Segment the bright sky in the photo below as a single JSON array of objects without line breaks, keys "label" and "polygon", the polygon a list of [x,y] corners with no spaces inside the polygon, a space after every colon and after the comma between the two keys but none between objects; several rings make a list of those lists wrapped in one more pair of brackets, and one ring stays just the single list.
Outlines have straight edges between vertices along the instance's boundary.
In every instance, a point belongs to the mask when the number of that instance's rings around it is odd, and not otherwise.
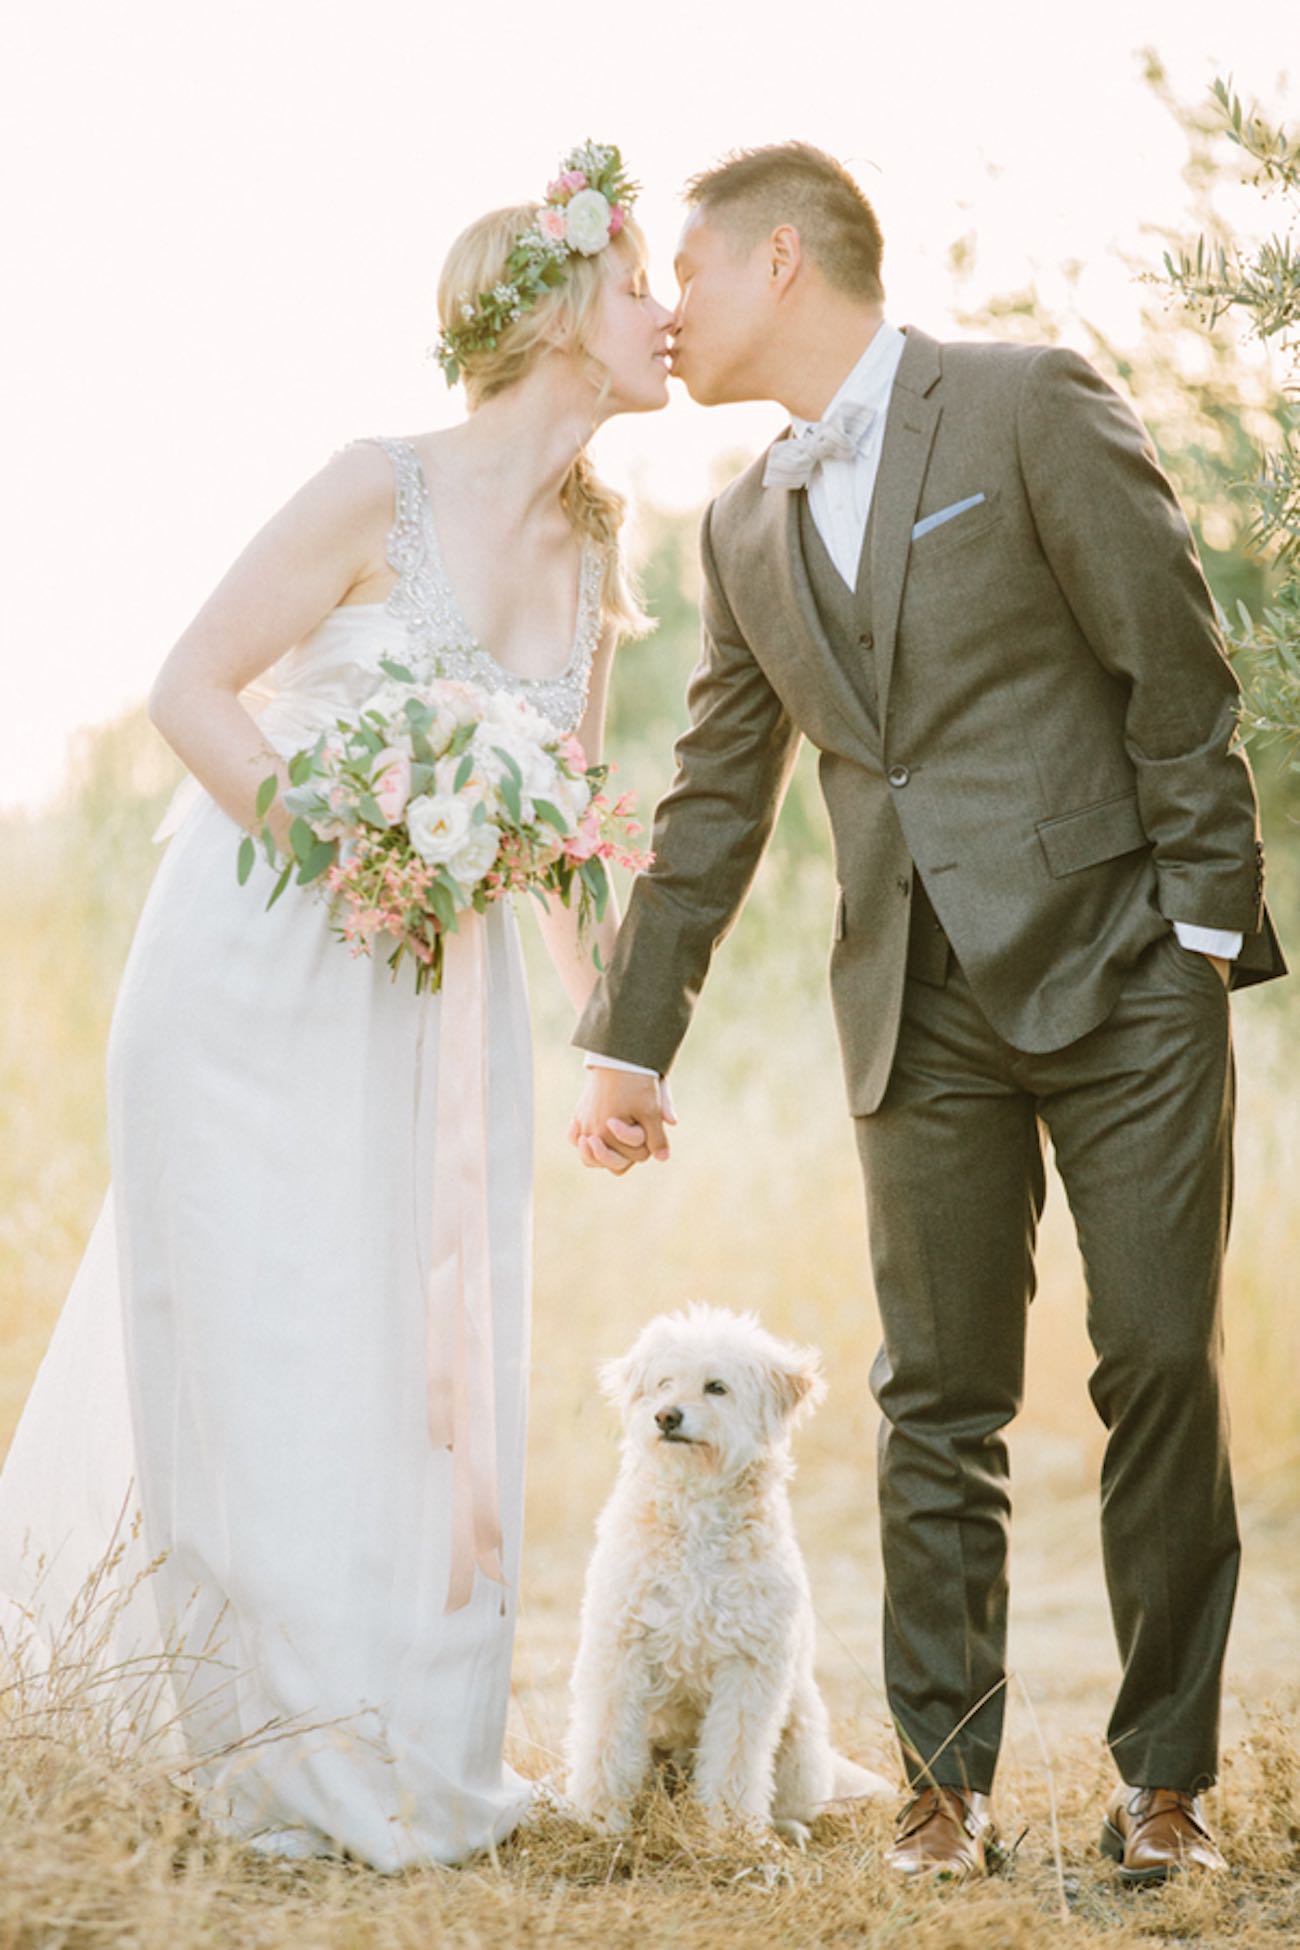
[{"label": "bright sky", "polygon": [[[979,294],[1016,288],[1071,258],[1085,261],[1084,308],[1122,338],[1136,301],[1115,251],[1137,246],[1140,221],[1181,221],[1183,140],[1140,82],[1139,48],[1156,47],[1181,98],[1199,98],[1217,72],[1231,72],[1243,92],[1294,109],[1300,26],[1294,0],[1103,0],[1057,7],[1044,0],[931,0],[927,6],[679,0],[638,8],[335,0],[125,0],[119,7],[23,8],[0,80],[0,176],[10,192],[0,231],[9,286],[2,324],[5,572],[0,580],[0,806],[41,801],[62,776],[69,733],[139,701],[172,642],[249,534],[340,443],[365,432],[413,432],[458,416],[426,349],[434,334],[433,291],[445,246],[481,209],[541,193],[562,151],[583,138],[617,141],[645,190],[638,208],[655,250],[655,289],[669,303],[681,181],[730,148],[803,136],[847,160],[876,204],[886,233],[890,317],[949,330],[948,245],[976,233]],[[593,452],[610,479],[666,503],[703,500],[719,454],[760,447],[783,423],[775,407],[697,408],[678,391],[668,412],[604,428]]]}]

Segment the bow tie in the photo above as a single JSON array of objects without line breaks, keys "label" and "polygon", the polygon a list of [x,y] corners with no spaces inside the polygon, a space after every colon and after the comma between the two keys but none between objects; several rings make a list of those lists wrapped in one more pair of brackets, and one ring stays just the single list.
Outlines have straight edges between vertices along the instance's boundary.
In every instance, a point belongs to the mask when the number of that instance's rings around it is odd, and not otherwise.
[{"label": "bow tie", "polygon": [[859,403],[845,401],[823,420],[814,424],[805,434],[776,442],[769,451],[762,484],[794,489],[806,485],[815,470],[824,460],[849,459],[862,450],[878,416],[875,408]]}]

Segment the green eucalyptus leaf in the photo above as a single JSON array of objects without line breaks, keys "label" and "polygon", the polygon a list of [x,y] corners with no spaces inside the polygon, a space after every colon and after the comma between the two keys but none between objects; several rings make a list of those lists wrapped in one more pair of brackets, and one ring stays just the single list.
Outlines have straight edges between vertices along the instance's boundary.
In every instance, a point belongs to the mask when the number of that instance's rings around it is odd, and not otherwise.
[{"label": "green eucalyptus leaf", "polygon": [[252,871],[255,860],[255,846],[251,835],[246,835],[240,843],[237,860],[237,883],[242,886],[246,883]]},{"label": "green eucalyptus leaf", "polygon": [[442,927],[449,931],[456,931],[456,908],[454,898],[444,878],[441,876],[430,885],[428,896],[429,902]]},{"label": "green eucalyptus leaf", "polygon": [[535,809],[539,818],[549,824],[563,837],[567,837],[570,831],[570,825],[561,812],[550,802],[544,799],[539,798],[534,800]]},{"label": "green eucalyptus leaf", "polygon": [[603,919],[609,896],[609,883],[603,860],[591,859],[582,863],[580,869],[581,876],[594,901],[597,921]]},{"label": "green eucalyptus leaf", "polygon": [[513,756],[500,747],[492,747],[496,754],[503,762],[509,776],[517,787],[522,787],[523,781],[522,771]]},{"label": "green eucalyptus leaf", "polygon": [[278,792],[279,781],[274,773],[263,779],[258,789],[255,803],[257,817],[262,820]]},{"label": "green eucalyptus leaf", "polygon": [[299,884],[308,884],[317,879],[335,862],[338,842],[321,840],[317,842],[301,865],[297,876]]}]

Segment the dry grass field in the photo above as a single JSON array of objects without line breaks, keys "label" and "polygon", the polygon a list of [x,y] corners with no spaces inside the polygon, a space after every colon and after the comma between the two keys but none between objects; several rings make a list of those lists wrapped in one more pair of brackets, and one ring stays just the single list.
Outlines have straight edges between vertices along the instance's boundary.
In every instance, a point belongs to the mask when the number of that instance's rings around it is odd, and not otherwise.
[{"label": "dry grass field", "polygon": [[[1059,1193],[1046,1213],[1026,1409],[1012,1436],[1017,1505],[1008,1731],[997,1813],[1013,1852],[1003,1874],[965,1890],[899,1888],[879,1866],[891,1811],[880,1806],[822,1821],[807,1853],[710,1836],[683,1805],[656,1799],[623,1841],[596,1840],[551,1815],[475,1866],[382,1877],[351,1864],[269,1864],[198,1829],[150,1756],[115,1751],[70,1670],[59,1706],[12,1687],[0,1694],[0,1950],[253,1950],[532,1946],[907,1945],[923,1950],[1014,1950],[1023,1945],[1278,1945],[1300,1942],[1300,1790],[1297,1649],[1300,1644],[1300,1328],[1295,1269],[1300,1256],[1300,1110],[1294,1085],[1300,1014],[1284,983],[1235,1002],[1241,1075],[1240,1173],[1227,1324],[1246,1559],[1227,1677],[1225,1771],[1211,1810],[1234,1870],[1220,1882],[1126,1896],[1095,1852],[1099,1808],[1112,1779],[1101,1736],[1117,1673],[1101,1578],[1095,1507],[1100,1437],[1087,1397],[1081,1278]],[[557,1763],[584,1558],[615,1461],[614,1431],[592,1376],[648,1314],[694,1296],[757,1309],[771,1327],[821,1345],[832,1384],[827,1404],[799,1436],[795,1507],[820,1621],[820,1672],[842,1746],[867,1762],[893,1769],[877,1647],[880,1575],[873,1511],[873,1408],[865,1381],[875,1335],[856,1160],[841,1093],[822,977],[830,906],[823,861],[766,884],[722,956],[676,1078],[681,1123],[673,1161],[619,1182],[578,1170],[562,1137],[578,1077],[555,984],[530,945],[538,1048],[536,1274],[527,1546],[510,1740],[517,1766],[541,1776]],[[0,1063],[0,1447],[12,1429],[106,1181],[101,1057],[114,986],[151,861],[147,836],[162,780],[148,746],[133,735],[98,748],[79,807],[41,832],[15,821],[3,832]]]}]

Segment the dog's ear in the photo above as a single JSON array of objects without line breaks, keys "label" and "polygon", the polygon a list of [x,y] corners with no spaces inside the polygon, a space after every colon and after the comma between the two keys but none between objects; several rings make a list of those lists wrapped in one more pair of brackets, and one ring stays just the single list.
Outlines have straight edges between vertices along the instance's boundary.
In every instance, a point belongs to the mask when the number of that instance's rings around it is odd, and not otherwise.
[{"label": "dog's ear", "polygon": [[644,1351],[635,1345],[628,1352],[602,1364],[598,1372],[599,1388],[605,1397],[624,1417],[645,1393],[648,1369]]},{"label": "dog's ear", "polygon": [[811,1413],[824,1398],[827,1391],[820,1351],[813,1347],[797,1347],[787,1344],[781,1346],[769,1365],[769,1386],[782,1422],[790,1426]]}]

